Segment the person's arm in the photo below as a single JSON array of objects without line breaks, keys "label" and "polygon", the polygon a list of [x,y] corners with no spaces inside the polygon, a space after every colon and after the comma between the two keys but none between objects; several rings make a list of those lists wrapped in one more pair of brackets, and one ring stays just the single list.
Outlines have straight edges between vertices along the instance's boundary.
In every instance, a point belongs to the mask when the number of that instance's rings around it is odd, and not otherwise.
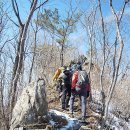
[{"label": "person's arm", "polygon": [[71,89],[74,90],[75,89],[78,78],[78,71],[77,71],[73,74],[72,79],[72,84]]}]

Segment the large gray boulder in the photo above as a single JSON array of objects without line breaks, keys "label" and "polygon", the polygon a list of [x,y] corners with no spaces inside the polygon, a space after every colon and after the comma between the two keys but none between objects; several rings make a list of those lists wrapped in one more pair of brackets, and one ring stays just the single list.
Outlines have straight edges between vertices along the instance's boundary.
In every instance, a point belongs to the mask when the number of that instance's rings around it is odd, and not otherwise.
[{"label": "large gray boulder", "polygon": [[36,123],[39,121],[39,118],[46,118],[46,117],[48,113],[48,104],[46,98],[45,83],[44,79],[39,79],[35,82],[30,84],[25,88],[23,90],[20,97],[19,97],[13,110],[11,124],[10,130],[12,130],[17,127],[19,127],[25,125]]}]

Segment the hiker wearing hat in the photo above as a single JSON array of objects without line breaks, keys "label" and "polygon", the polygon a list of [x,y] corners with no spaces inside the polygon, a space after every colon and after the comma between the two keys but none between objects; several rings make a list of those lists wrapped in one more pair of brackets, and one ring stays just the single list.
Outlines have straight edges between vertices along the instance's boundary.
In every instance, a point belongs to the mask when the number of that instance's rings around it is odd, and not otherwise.
[{"label": "hiker wearing hat", "polygon": [[71,72],[70,67],[68,67],[64,66],[64,67],[59,68],[56,72],[53,77],[53,81],[56,81],[57,82],[56,89],[59,93],[59,98],[61,98],[61,108],[64,109],[68,108],[68,104],[70,99],[71,93],[71,79],[72,75]]},{"label": "hiker wearing hat", "polygon": [[62,82],[61,98],[61,105],[62,109],[66,109],[70,106],[68,104],[70,99],[71,93],[71,76],[72,78],[71,72],[69,68],[68,68],[64,70],[59,77],[61,78]]}]

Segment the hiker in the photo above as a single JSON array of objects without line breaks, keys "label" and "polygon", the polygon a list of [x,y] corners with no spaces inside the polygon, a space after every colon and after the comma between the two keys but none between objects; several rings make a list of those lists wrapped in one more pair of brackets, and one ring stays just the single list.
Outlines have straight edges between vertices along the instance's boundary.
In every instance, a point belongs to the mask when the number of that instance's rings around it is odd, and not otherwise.
[{"label": "hiker", "polygon": [[71,94],[70,101],[70,112],[73,117],[73,108],[75,96],[79,95],[78,96],[80,97],[81,111],[81,117],[80,115],[79,120],[85,121],[86,113],[86,106],[87,98],[89,95],[90,89],[90,85],[88,76],[86,71],[81,69],[83,68],[79,65],[77,66],[77,70],[73,73],[72,78]]},{"label": "hiker", "polygon": [[52,79],[53,79],[54,82],[56,80],[57,81],[60,74],[64,71],[66,67],[64,66],[59,68],[58,68],[55,73]]},{"label": "hiker", "polygon": [[63,67],[58,68],[55,73],[52,79],[56,84],[55,83],[56,87],[56,89],[60,94],[62,90],[62,81],[61,77],[59,77],[62,72],[66,69],[66,66],[61,66]]},{"label": "hiker", "polygon": [[63,71],[59,77],[60,78],[62,79],[62,86],[61,101],[61,105],[62,109],[66,109],[70,106],[68,104],[70,99],[71,93],[71,76],[72,78],[70,68],[69,67]]}]

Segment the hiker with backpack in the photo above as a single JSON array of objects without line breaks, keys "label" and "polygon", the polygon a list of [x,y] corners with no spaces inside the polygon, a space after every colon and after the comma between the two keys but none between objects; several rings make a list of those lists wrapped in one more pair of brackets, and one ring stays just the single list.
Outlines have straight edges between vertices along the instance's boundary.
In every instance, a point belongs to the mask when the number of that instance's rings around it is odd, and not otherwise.
[{"label": "hiker with backpack", "polygon": [[55,73],[52,79],[53,81],[57,81],[59,77],[59,76],[66,68],[66,66],[61,66],[63,67],[58,68]]},{"label": "hiker with backpack", "polygon": [[70,106],[68,104],[70,99],[71,93],[71,75],[72,77],[71,73],[70,68],[68,68],[64,70],[59,77],[62,79],[62,83],[61,98],[61,106],[63,110],[64,108],[64,110],[68,108]]},{"label": "hiker with backpack", "polygon": [[77,70],[73,73],[72,78],[71,94],[70,101],[70,112],[73,117],[73,109],[75,96],[79,95],[78,96],[80,97],[81,107],[81,115],[79,119],[80,120],[85,121],[86,113],[86,106],[87,98],[89,95],[90,89],[90,85],[88,76],[86,71],[84,69],[83,71],[81,65],[78,65],[77,68]]},{"label": "hiker with backpack", "polygon": [[54,86],[56,86],[56,89],[60,94],[62,90],[61,91],[62,87],[62,79],[61,78],[63,77],[60,76],[66,68],[66,66],[61,66],[63,67],[58,68],[55,73],[52,79],[54,83]]}]

